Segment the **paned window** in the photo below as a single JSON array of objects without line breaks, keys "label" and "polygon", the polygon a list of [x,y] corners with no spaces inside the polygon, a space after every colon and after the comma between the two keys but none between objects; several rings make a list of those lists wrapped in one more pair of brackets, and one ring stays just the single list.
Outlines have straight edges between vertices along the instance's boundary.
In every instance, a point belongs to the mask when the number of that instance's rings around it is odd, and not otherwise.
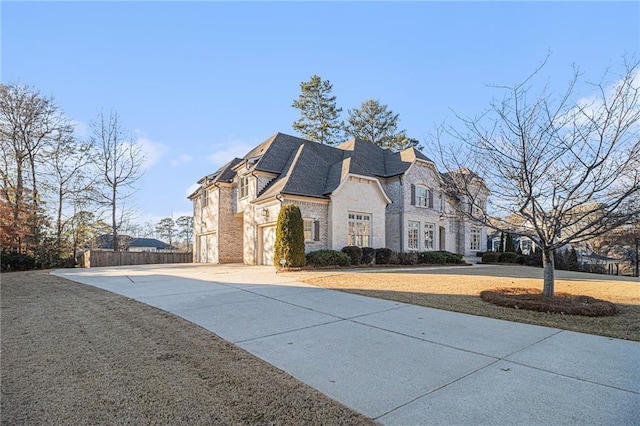
[{"label": "paned window", "polygon": [[420,226],[420,222],[414,221],[408,221],[408,233],[407,237],[408,247],[411,250],[419,250],[419,240]]},{"label": "paned window", "polygon": [[431,223],[425,223],[424,228],[424,244],[423,249],[426,250],[433,250],[434,246],[434,233],[435,225]]},{"label": "paned window", "polygon": [[203,190],[202,199],[202,205],[201,203],[202,208],[204,208],[208,206],[208,199],[209,191],[206,189]]},{"label": "paned window", "polygon": [[313,219],[304,219],[303,221],[304,237],[305,241],[312,241],[315,239],[314,236],[314,223]]},{"label": "paned window", "polygon": [[370,247],[371,223],[371,215],[363,213],[348,213],[348,245],[363,247]]},{"label": "paned window", "polygon": [[477,227],[472,227],[470,230],[470,250],[473,251],[480,251],[481,249],[481,229]]},{"label": "paned window", "polygon": [[415,189],[415,200],[417,206],[433,208],[433,194],[432,190],[424,187],[416,186]]},{"label": "paned window", "polygon": [[240,178],[240,182],[239,195],[240,199],[244,198],[248,196],[249,182],[249,178],[245,176],[241,176]]}]

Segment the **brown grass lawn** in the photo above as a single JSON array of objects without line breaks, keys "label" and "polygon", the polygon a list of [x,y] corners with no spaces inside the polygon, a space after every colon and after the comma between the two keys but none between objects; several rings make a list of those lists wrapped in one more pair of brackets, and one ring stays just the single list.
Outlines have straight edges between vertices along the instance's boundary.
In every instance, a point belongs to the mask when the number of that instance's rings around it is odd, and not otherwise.
[{"label": "brown grass lawn", "polygon": [[294,274],[302,281],[318,286],[352,293],[452,311],[587,333],[631,340],[640,341],[640,282],[638,278],[610,276],[563,271],[556,271],[555,291],[590,296],[616,303],[621,313],[612,317],[589,317],[528,311],[496,306],[481,300],[479,294],[484,290],[505,287],[517,287],[542,289],[542,269],[517,265],[476,265],[471,267],[439,268],[400,269],[368,272],[364,269],[348,270],[287,272],[286,274]]}]

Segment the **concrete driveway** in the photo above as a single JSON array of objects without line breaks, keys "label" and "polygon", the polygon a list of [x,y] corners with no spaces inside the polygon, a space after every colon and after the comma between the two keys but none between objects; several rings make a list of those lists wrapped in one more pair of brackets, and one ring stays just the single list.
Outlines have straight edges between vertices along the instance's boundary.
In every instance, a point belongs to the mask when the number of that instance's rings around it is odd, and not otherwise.
[{"label": "concrete driveway", "polygon": [[274,268],[262,266],[177,264],[59,270],[53,274],[75,281],[98,287],[159,308],[202,326],[335,399],[385,425],[472,424],[505,425],[575,424],[576,425],[640,425],[640,343],[455,313],[317,288],[276,274]]}]

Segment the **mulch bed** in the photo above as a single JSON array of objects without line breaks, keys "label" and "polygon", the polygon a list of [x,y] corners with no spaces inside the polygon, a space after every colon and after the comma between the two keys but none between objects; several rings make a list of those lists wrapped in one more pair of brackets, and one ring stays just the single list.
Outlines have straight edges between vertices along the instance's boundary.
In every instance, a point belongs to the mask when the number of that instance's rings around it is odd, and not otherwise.
[{"label": "mulch bed", "polygon": [[498,289],[481,291],[480,296],[484,301],[497,305],[512,308],[551,313],[587,316],[591,317],[610,316],[616,315],[619,311],[618,307],[614,304],[604,300],[582,295],[573,295],[568,293],[556,292],[553,297],[543,296],[541,291],[529,288],[502,288]]}]

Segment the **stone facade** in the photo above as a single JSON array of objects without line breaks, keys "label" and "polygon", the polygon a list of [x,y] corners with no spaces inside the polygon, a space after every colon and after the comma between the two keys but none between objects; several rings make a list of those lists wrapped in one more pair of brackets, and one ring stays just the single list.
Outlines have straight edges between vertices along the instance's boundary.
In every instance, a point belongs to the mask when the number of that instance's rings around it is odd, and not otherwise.
[{"label": "stone facade", "polygon": [[[361,245],[375,248],[386,247],[398,252],[440,250],[472,255],[483,249],[483,243],[475,248],[471,246],[473,225],[459,211],[464,201],[445,192],[443,178],[432,162],[410,150],[401,152],[405,170],[393,176],[365,176],[350,171],[348,157],[344,157],[340,177],[330,191],[318,191],[315,196],[295,195],[299,192],[282,192],[282,179],[290,177],[294,166],[299,166],[298,171],[305,167],[295,163],[305,151],[312,159],[316,153],[299,148],[289,159],[270,157],[270,166],[259,169],[254,165],[261,160],[259,156],[248,156],[243,159],[236,159],[213,174],[202,179],[200,188],[190,196],[194,203],[195,262],[224,263],[273,264],[273,243],[278,215],[283,204],[292,203],[299,207],[310,237],[305,242],[305,252],[327,249],[337,250],[359,240]],[[368,149],[363,145],[350,144],[343,149]],[[481,242],[486,241],[486,228],[479,228]],[[275,166],[283,170],[280,174],[273,172]],[[294,187],[304,192],[304,184]],[[316,177],[315,183],[325,181],[320,177]]]}]

